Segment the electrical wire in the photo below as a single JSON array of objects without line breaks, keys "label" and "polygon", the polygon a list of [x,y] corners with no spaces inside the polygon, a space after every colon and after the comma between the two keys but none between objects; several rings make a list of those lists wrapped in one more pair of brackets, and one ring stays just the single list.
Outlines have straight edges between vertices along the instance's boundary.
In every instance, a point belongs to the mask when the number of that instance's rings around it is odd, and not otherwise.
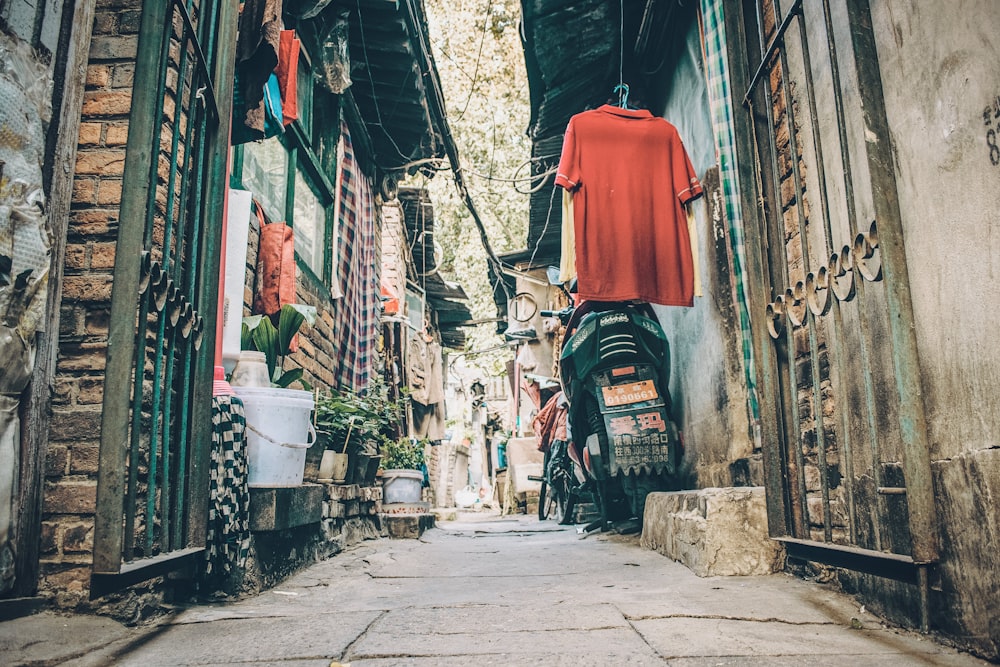
[{"label": "electrical wire", "polygon": [[[404,154],[384,125],[376,92],[374,80],[372,74],[372,68],[369,66],[365,68],[371,85],[372,99],[378,121],[376,125],[380,128],[393,147],[402,159],[407,160],[411,157]],[[365,63],[370,63],[365,35],[365,31],[360,4],[360,0],[356,0],[356,8]]]},{"label": "electrical wire", "polygon": [[536,241],[535,246],[530,257],[528,266],[530,267],[534,265],[534,260],[542,241],[545,237],[551,220],[553,207],[557,186],[553,185],[548,209],[544,226]]},{"label": "electrical wire", "polygon": [[492,0],[486,0],[486,4],[483,23],[483,30],[481,34],[480,42],[471,87],[463,108],[456,121],[460,121],[464,116],[467,111],[473,95],[476,93],[476,85],[478,78],[479,70],[485,42],[485,38],[489,23],[489,19]]}]

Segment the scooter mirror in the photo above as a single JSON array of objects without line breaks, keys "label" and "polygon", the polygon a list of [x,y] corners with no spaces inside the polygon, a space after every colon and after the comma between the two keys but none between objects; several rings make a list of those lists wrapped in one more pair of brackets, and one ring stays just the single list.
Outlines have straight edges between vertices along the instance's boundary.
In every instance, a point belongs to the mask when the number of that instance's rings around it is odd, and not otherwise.
[{"label": "scooter mirror", "polygon": [[549,266],[546,270],[547,277],[548,281],[551,285],[558,286],[562,286],[563,282],[559,280],[560,272],[559,267],[553,266]]}]

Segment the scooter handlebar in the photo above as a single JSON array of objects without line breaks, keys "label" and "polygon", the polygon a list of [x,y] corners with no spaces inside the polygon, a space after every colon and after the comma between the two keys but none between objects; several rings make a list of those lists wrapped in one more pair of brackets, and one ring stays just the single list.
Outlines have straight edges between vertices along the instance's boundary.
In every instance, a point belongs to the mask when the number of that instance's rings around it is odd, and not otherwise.
[{"label": "scooter handlebar", "polygon": [[539,313],[541,317],[557,317],[563,325],[567,324],[572,316],[575,309],[573,306],[569,306],[558,311],[548,310],[540,310]]}]

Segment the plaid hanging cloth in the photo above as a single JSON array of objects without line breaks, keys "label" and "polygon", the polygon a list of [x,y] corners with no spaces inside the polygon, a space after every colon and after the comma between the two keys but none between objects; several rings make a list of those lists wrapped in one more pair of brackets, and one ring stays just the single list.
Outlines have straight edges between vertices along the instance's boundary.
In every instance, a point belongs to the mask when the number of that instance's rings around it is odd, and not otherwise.
[{"label": "plaid hanging cloth", "polygon": [[756,370],[752,343],[751,322],[746,291],[746,265],[744,231],[737,172],[735,130],[731,105],[733,101],[729,82],[723,0],[701,0],[703,23],[703,44],[711,114],[715,133],[729,240],[729,251],[732,267],[732,290],[738,310],[743,352],[744,372],[748,395],[748,409],[756,436],[760,417]]},{"label": "plaid hanging cloth", "polygon": [[206,542],[206,576],[226,576],[245,565],[250,547],[248,466],[245,413],[242,402],[236,395],[217,393],[213,398],[209,512]]},{"label": "plaid hanging cloth", "polygon": [[381,299],[376,260],[376,218],[373,187],[370,179],[363,174],[355,156],[347,123],[342,120],[341,129],[344,149],[339,184],[337,219],[339,245],[334,278],[342,297],[333,301],[333,341],[338,363],[334,373],[338,389],[362,390],[367,387],[373,354],[378,332]]}]

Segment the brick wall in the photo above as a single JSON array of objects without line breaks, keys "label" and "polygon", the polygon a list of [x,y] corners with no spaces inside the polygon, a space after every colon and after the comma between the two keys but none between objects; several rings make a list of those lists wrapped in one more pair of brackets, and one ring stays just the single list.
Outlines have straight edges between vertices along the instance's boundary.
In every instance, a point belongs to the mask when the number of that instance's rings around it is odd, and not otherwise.
[{"label": "brick wall", "polygon": [[137,0],[105,0],[98,3],[87,73],[68,231],[59,334],[60,344],[53,395],[50,440],[47,454],[43,509],[40,590],[57,591],[56,600],[62,606],[73,606],[83,601],[89,582],[95,508],[99,443],[111,290],[125,154],[139,19]]}]

